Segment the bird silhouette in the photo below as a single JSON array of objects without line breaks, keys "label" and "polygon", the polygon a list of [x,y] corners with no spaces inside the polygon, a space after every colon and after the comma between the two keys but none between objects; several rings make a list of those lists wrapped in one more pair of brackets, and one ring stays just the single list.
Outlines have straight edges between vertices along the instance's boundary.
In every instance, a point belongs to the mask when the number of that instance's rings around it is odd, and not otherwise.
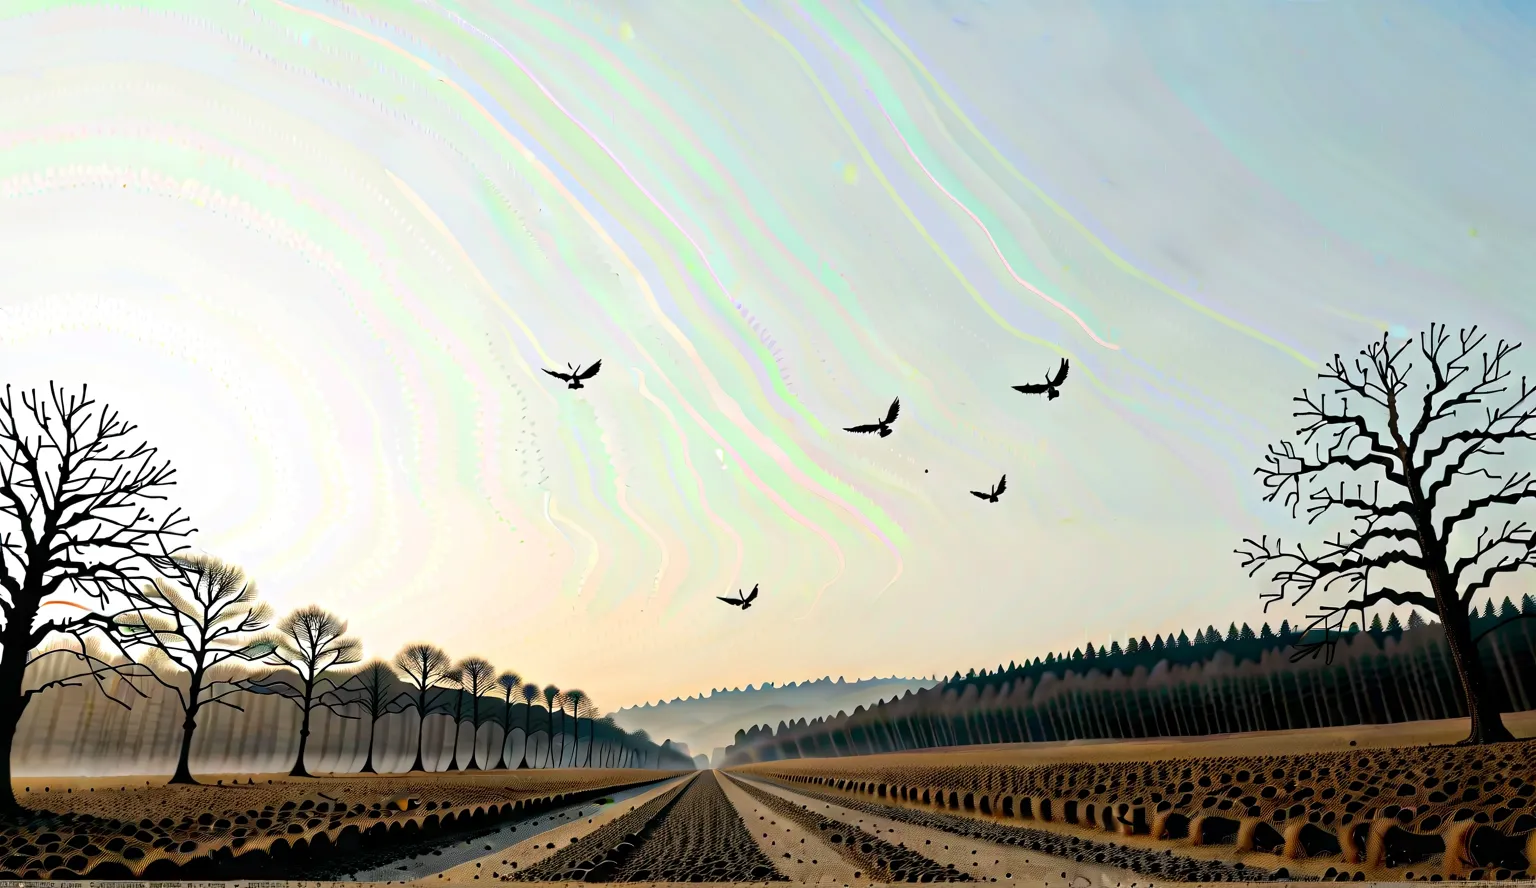
[{"label": "bird silhouette", "polygon": [[991,488],[990,493],[984,493],[977,491],[970,491],[974,496],[992,503],[997,503],[999,498],[1006,488],[1006,474],[1004,474],[996,485]]},{"label": "bird silhouette", "polygon": [[740,607],[743,611],[750,608],[752,601],[758,596],[758,585],[755,584],[750,594],[743,596],[738,589],[738,598],[730,598],[717,596],[717,599],[731,605]]},{"label": "bird silhouette", "polygon": [[1059,397],[1059,389],[1067,377],[1069,369],[1069,361],[1063,357],[1054,377],[1047,377],[1046,383],[1028,385],[1012,386],[1014,390],[1027,394],[1046,394],[1049,400]]},{"label": "bird silhouette", "polygon": [[882,437],[889,436],[893,432],[891,425],[899,415],[900,407],[899,397],[892,402],[885,419],[876,423],[844,428],[845,431],[862,434],[876,432]]},{"label": "bird silhouette", "polygon": [[599,372],[601,365],[601,359],[582,372],[581,365],[573,367],[569,364],[567,365],[571,372],[567,373],[562,373],[546,369],[542,370],[547,374],[567,382],[569,389],[583,389],[582,381],[591,379]]}]

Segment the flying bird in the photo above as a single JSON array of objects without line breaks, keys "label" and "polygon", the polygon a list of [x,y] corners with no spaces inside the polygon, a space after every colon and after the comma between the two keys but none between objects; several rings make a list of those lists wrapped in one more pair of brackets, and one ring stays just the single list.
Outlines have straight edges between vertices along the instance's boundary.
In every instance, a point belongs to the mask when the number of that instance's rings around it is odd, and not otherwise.
[{"label": "flying bird", "polygon": [[990,489],[990,493],[984,493],[977,491],[970,491],[973,495],[979,498],[992,503],[997,503],[999,498],[1006,488],[1006,474],[1004,474],[998,483]]},{"label": "flying bird", "polygon": [[1069,369],[1069,361],[1063,357],[1054,377],[1048,377],[1046,383],[1040,384],[1013,386],[1014,390],[1027,394],[1046,394],[1049,400],[1059,397],[1059,389],[1067,377]]},{"label": "flying bird", "polygon": [[844,428],[845,431],[862,434],[867,433],[878,432],[881,437],[889,436],[892,432],[891,424],[897,419],[900,409],[899,397],[892,402],[884,420],[876,423]]},{"label": "flying bird", "polygon": [[601,365],[601,359],[583,371],[580,364],[573,367],[568,363],[569,373],[562,373],[546,369],[542,370],[547,374],[567,382],[569,389],[583,389],[582,381],[591,379],[599,372]]},{"label": "flying bird", "polygon": [[743,611],[750,608],[752,601],[758,596],[758,585],[755,584],[750,594],[742,596],[740,590],[738,590],[738,598],[732,598],[716,596],[718,599],[728,604],[740,607]]}]

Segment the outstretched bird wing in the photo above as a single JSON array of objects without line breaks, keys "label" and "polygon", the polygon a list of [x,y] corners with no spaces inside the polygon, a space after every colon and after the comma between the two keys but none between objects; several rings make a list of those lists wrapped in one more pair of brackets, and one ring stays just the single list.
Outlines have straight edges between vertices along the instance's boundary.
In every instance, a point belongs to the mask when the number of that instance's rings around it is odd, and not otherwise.
[{"label": "outstretched bird wing", "polygon": [[1063,358],[1055,376],[1050,380],[1050,387],[1058,387],[1064,382],[1068,375],[1069,369],[1069,359]]},{"label": "outstretched bird wing", "polygon": [[884,421],[886,425],[895,421],[899,415],[900,407],[899,397],[892,402]]},{"label": "outstretched bird wing", "polygon": [[1006,489],[1006,473],[1001,478],[994,492],[994,495],[1001,495]]},{"label": "outstretched bird wing", "polygon": [[848,427],[843,430],[854,433],[873,433],[881,428],[881,424],[867,424],[853,427]]},{"label": "outstretched bird wing", "polygon": [[717,596],[717,599],[734,606],[739,606],[742,602],[737,599]]},{"label": "outstretched bird wing", "polygon": [[566,381],[570,381],[573,377],[569,374],[553,371],[548,369],[544,369],[543,372],[556,378]]},{"label": "outstretched bird wing", "polygon": [[1022,393],[1031,394],[1039,394],[1047,392],[1050,388],[1050,384],[1031,384],[1027,385],[1020,385],[1012,386],[1013,389]]},{"label": "outstretched bird wing", "polygon": [[985,500],[989,500],[991,498],[990,494],[974,491],[971,491],[972,495]]},{"label": "outstretched bird wing", "polygon": [[578,379],[583,380],[591,379],[599,372],[602,362],[599,360],[577,376]]},{"label": "outstretched bird wing", "polygon": [[758,595],[758,585],[755,584],[751,592],[744,600],[749,603],[753,601]]}]

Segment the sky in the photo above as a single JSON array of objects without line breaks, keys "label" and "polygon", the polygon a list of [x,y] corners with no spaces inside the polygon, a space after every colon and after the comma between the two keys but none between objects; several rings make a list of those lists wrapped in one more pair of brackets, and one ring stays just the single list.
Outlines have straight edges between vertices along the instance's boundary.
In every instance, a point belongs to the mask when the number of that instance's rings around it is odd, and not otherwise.
[{"label": "sky", "polygon": [[[421,639],[564,688],[581,687],[604,710],[764,681],[947,673],[1143,634],[1267,619],[1233,551],[1244,536],[1299,530],[1253,477],[1267,444],[1292,430],[1292,399],[1331,355],[1443,321],[1528,340],[1536,323],[1536,17],[1523,2],[1095,2],[1035,4],[974,0],[396,2],[312,0],[7,0],[0,10],[0,378],[17,387],[87,384],[178,467],[173,501],[196,521],[195,548],[243,565],[278,612],[316,602],[344,617],[372,657]],[[1073,368],[1061,399],[1021,396],[1009,387],[1040,379],[1064,357]],[[841,427],[877,420],[894,397],[904,405],[892,437],[851,436]],[[539,371],[602,360],[600,375],[576,392]],[[715,600],[756,584],[763,591],[746,613]],[[1007,474],[1008,492],[994,505],[969,496]]]}]

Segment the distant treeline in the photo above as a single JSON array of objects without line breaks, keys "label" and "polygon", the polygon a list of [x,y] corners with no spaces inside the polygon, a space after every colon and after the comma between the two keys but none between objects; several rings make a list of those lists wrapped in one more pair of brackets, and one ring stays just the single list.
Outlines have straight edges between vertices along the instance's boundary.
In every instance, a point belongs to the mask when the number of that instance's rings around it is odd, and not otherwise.
[{"label": "distant treeline", "polygon": [[[643,731],[625,732],[607,716],[575,719],[560,710],[495,694],[481,697],[478,714],[463,688],[439,685],[430,692],[433,701],[421,733],[426,771],[459,770],[474,762],[477,767],[631,767],[687,770],[694,766],[685,749],[669,741],[655,742]],[[122,680],[108,674],[101,690],[89,679],[71,686],[54,685],[28,708],[15,735],[14,774],[104,776],[169,773],[176,767],[185,713],[176,695],[151,683],[138,682],[148,695],[140,698]],[[286,772],[296,758],[301,711],[286,694],[245,691],[229,699],[241,708],[209,707],[200,717],[191,752],[192,770],[206,774]],[[375,726],[355,701],[357,684],[337,675],[340,689],[315,708],[306,759],[316,772],[358,772],[368,760],[381,773],[407,772],[416,756],[419,719],[414,708],[382,714]],[[39,685],[65,678],[75,666],[68,657],[41,661],[28,671],[29,684]],[[102,690],[131,704],[117,706]],[[268,679],[283,680],[281,671]]]},{"label": "distant treeline", "polygon": [[[1328,656],[1293,658],[1293,651],[1321,641],[1321,633],[1300,634],[1283,622],[1279,630],[1232,625],[1224,635],[1213,627],[1188,633],[1087,648],[1024,663],[955,675],[940,686],[831,717],[740,730],[726,753],[726,765],[806,757],[828,757],[975,744],[1187,736],[1467,717],[1440,627],[1423,622],[1415,611],[1404,628],[1394,616],[1364,628],[1352,624]],[[1525,594],[1519,607],[1507,598],[1497,610],[1491,602],[1471,623],[1490,686],[1503,711],[1536,709],[1536,600]]]}]

